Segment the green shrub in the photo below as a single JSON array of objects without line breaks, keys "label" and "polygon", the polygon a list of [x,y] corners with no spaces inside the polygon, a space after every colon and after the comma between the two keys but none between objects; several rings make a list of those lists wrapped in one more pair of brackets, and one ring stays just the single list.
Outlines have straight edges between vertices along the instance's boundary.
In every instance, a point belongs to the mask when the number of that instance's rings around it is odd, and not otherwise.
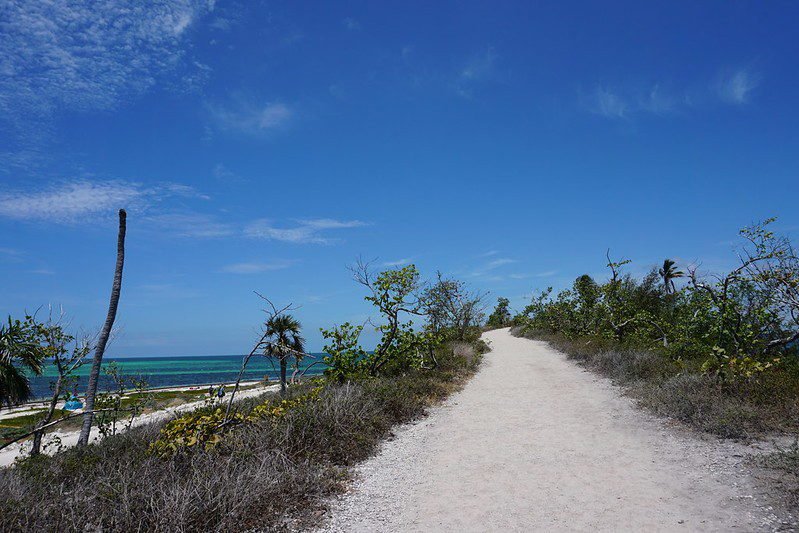
[{"label": "green shrub", "polygon": [[[369,456],[396,424],[408,422],[423,414],[427,407],[458,388],[479,364],[479,347],[470,361],[442,346],[437,355],[439,365],[435,370],[413,369],[401,375],[363,379],[341,384],[331,380],[319,389],[319,383],[289,388],[286,399],[271,395],[236,402],[233,413],[242,422],[231,426],[212,447],[182,445],[204,425],[198,421],[207,416],[219,422],[217,411],[207,407],[173,421],[140,426],[83,448],[70,448],[51,457],[44,455],[23,461],[16,468],[0,470],[2,529],[12,531],[144,531],[200,531],[285,529],[293,521],[306,519],[322,507],[323,498],[342,489],[348,466]],[[152,444],[174,434],[180,453],[151,454]]]}]

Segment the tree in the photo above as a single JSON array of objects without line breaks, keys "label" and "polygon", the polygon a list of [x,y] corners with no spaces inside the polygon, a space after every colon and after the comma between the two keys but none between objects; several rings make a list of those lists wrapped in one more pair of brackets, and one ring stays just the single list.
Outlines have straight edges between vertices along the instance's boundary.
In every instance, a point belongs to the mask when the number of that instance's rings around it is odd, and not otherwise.
[{"label": "tree", "polygon": [[487,326],[493,328],[500,328],[505,327],[510,323],[511,315],[509,308],[510,300],[501,296],[498,300],[497,306],[489,317],[487,322]]},{"label": "tree", "polygon": [[[419,273],[415,265],[409,265],[402,268],[389,269],[374,275],[369,264],[359,259],[355,266],[350,268],[356,281],[368,289],[371,293],[363,298],[374,305],[381,314],[385,323],[375,327],[383,335],[370,359],[368,372],[372,375],[377,375],[382,367],[392,360],[397,362],[419,349],[414,335],[411,321],[402,322],[406,316],[425,316],[424,302],[421,296],[422,289],[419,279]],[[423,348],[428,351],[429,346]]]},{"label": "tree", "polygon": [[285,395],[287,388],[287,370],[288,358],[293,356],[299,361],[304,353],[304,340],[301,334],[301,325],[292,315],[282,313],[270,317],[265,324],[266,346],[264,350],[264,355],[279,360],[281,393]]},{"label": "tree", "polygon": [[676,290],[674,279],[683,277],[685,276],[684,272],[676,268],[676,262],[670,259],[665,259],[663,265],[659,270],[659,274],[663,281],[664,290],[666,294],[673,294]]},{"label": "tree", "polygon": [[84,408],[86,413],[83,418],[83,422],[78,442],[78,446],[84,446],[88,444],[94,413],[94,406],[96,397],[100,370],[104,354],[116,316],[121,290],[125,251],[126,219],[126,213],[125,209],[119,209],[119,224],[117,250],[117,258],[108,311],[105,323],[100,333],[96,347],[88,382],[87,391]]},{"label": "tree", "polygon": [[48,355],[42,343],[43,327],[31,316],[26,316],[24,321],[13,320],[9,315],[6,324],[0,326],[0,405],[15,405],[29,400],[32,395],[29,380],[25,373],[26,370],[35,374],[41,374],[43,362]]},{"label": "tree", "polygon": [[726,359],[742,356],[760,358],[799,341],[799,257],[786,237],[778,237],[767,227],[776,220],[772,218],[753,226],[743,228],[740,233],[748,243],[739,250],[739,266],[723,276],[718,276],[714,284],[698,277],[696,268],[688,269],[692,289],[705,295],[710,301],[710,331],[706,332],[715,339],[714,351],[719,362]]},{"label": "tree", "polygon": [[458,280],[444,278],[442,274],[438,272],[436,281],[424,290],[422,298],[423,306],[428,318],[428,323],[431,330],[436,333],[443,332],[456,340],[464,340],[469,329],[478,327],[483,319],[486,306],[485,301],[486,293],[469,290],[464,282]]},{"label": "tree", "polygon": [[[34,425],[37,431],[34,435],[31,451],[31,455],[36,455],[40,453],[42,440],[44,433],[42,428],[52,421],[58,401],[70,380],[74,380],[73,372],[82,365],[84,357],[89,353],[91,346],[90,339],[86,338],[79,340],[65,332],[59,318],[56,322],[51,319],[44,327],[42,335],[46,345],[47,357],[52,358],[58,374],[55,381],[51,384],[52,394],[45,416]],[[70,350],[67,345],[74,342],[74,347]]]},{"label": "tree", "polygon": [[339,383],[344,383],[351,379],[356,378],[368,373],[369,354],[359,345],[359,338],[364,326],[355,326],[348,323],[344,323],[329,330],[321,329],[322,336],[327,342],[322,350],[326,354],[323,360],[326,365],[324,372],[325,376]]}]

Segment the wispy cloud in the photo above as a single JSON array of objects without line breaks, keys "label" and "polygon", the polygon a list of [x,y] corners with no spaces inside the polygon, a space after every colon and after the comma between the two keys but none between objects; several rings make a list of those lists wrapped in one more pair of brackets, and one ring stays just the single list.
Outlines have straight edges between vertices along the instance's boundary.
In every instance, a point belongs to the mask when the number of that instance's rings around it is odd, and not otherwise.
[{"label": "wispy cloud", "polygon": [[303,244],[331,244],[339,240],[329,237],[322,233],[327,230],[354,228],[368,225],[360,220],[350,220],[344,221],[332,219],[322,218],[318,219],[299,220],[294,227],[275,227],[271,221],[267,219],[257,220],[245,227],[244,233],[247,237]]},{"label": "wispy cloud", "polygon": [[20,261],[24,253],[19,250],[11,248],[0,247],[0,258],[10,261]]},{"label": "wispy cloud", "polygon": [[350,31],[359,30],[361,27],[360,23],[352,17],[348,17],[343,20],[344,27],[348,30]]},{"label": "wispy cloud", "polygon": [[466,98],[472,98],[475,84],[491,79],[494,75],[495,67],[497,56],[492,47],[489,47],[484,50],[470,57],[459,72],[456,87],[458,94]]},{"label": "wispy cloud", "polygon": [[147,187],[137,183],[121,181],[100,181],[79,180],[70,182],[64,182],[33,190],[23,190],[0,193],[0,216],[24,221],[45,221],[63,223],[75,223],[87,221],[97,216],[112,213],[119,208],[144,209],[173,196],[205,198],[190,187],[178,184],[165,184]]},{"label": "wispy cloud", "polygon": [[241,182],[247,181],[246,180],[234,172],[229,169],[221,163],[217,163],[214,167],[212,171],[213,176],[218,180],[226,183]]},{"label": "wispy cloud", "polygon": [[733,105],[741,105],[749,102],[752,92],[760,85],[760,76],[747,69],[739,69],[719,75],[716,81],[708,81],[683,89],[673,89],[657,83],[646,86],[618,86],[596,85],[590,92],[579,95],[582,105],[590,112],[611,119],[631,119],[638,115],[663,115],[722,104]]},{"label": "wispy cloud", "polygon": [[0,112],[7,117],[27,120],[48,115],[56,110],[107,110],[142,93],[155,84],[160,75],[175,68],[184,57],[185,36],[189,27],[213,8],[213,2],[206,0],[164,0],[154,3],[132,3],[121,0],[106,0],[97,2],[5,2],[0,47]]},{"label": "wispy cloud", "polygon": [[502,266],[509,264],[515,263],[518,261],[508,258],[498,258],[500,259],[493,260],[486,264],[483,268],[483,270],[493,270]]},{"label": "wispy cloud", "polygon": [[472,80],[482,80],[488,78],[492,74],[495,62],[497,57],[492,47],[490,47],[471,57],[463,68],[460,73],[460,78],[465,81]]},{"label": "wispy cloud", "polygon": [[555,270],[546,271],[537,273],[526,274],[518,273],[511,274],[508,276],[512,279],[518,279],[541,278],[552,277],[559,272]]},{"label": "wispy cloud", "polygon": [[202,293],[193,287],[187,287],[171,283],[148,283],[137,286],[140,292],[146,293],[147,298],[161,298],[170,300],[194,298],[202,296]]},{"label": "wispy cloud", "polygon": [[404,258],[396,260],[390,261],[386,261],[380,264],[386,267],[394,267],[406,265],[410,264],[412,262],[412,258]]},{"label": "wispy cloud", "polygon": [[489,281],[498,281],[502,278],[496,275],[488,276],[501,267],[519,262],[518,261],[507,257],[502,257],[489,261],[472,271],[470,275],[472,277],[481,277],[486,279]]},{"label": "wispy cloud", "polygon": [[627,114],[629,110],[629,105],[617,94],[602,86],[597,86],[589,98],[589,109],[595,113],[606,117],[615,118],[624,118]]},{"label": "wispy cloud", "polygon": [[281,102],[271,102],[260,104],[242,101],[228,105],[210,104],[208,108],[213,122],[222,131],[242,133],[249,135],[262,135],[285,127],[291,120],[295,113],[292,108]]},{"label": "wispy cloud", "polygon": [[723,76],[722,76],[717,87],[720,98],[726,102],[738,105],[747,103],[753,90],[759,86],[760,82],[760,77],[745,69],[740,69]]},{"label": "wispy cloud", "polygon": [[198,213],[165,213],[148,216],[146,220],[157,227],[160,233],[172,236],[188,238],[218,238],[236,235],[237,231],[232,224],[221,222],[209,215]]},{"label": "wispy cloud", "polygon": [[226,273],[237,274],[257,274],[272,271],[280,270],[288,268],[293,265],[296,261],[285,260],[280,261],[264,262],[246,262],[227,265],[222,268],[222,271]]}]

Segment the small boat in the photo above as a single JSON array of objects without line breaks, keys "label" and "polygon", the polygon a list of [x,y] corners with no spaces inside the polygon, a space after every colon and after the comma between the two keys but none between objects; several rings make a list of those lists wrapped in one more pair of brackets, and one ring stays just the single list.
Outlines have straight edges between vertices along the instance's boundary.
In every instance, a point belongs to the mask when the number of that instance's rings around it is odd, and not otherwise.
[{"label": "small boat", "polygon": [[83,408],[83,404],[77,397],[73,396],[64,403],[63,410],[73,411],[79,409]]}]

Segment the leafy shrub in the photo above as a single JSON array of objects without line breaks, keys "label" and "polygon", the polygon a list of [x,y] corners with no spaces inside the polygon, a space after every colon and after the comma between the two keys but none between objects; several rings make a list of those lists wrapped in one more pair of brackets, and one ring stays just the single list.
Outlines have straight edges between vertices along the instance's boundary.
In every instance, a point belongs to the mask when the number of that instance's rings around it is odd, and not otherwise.
[{"label": "leafy shrub", "polygon": [[150,452],[163,458],[187,448],[200,447],[207,451],[211,450],[222,441],[224,433],[240,424],[258,422],[264,420],[274,421],[285,416],[291,410],[307,402],[318,400],[320,388],[317,388],[306,394],[293,398],[276,401],[270,398],[252,408],[248,413],[234,412],[226,417],[226,409],[221,407],[201,409],[181,416],[167,423],[160,431],[159,438],[150,445]]}]

